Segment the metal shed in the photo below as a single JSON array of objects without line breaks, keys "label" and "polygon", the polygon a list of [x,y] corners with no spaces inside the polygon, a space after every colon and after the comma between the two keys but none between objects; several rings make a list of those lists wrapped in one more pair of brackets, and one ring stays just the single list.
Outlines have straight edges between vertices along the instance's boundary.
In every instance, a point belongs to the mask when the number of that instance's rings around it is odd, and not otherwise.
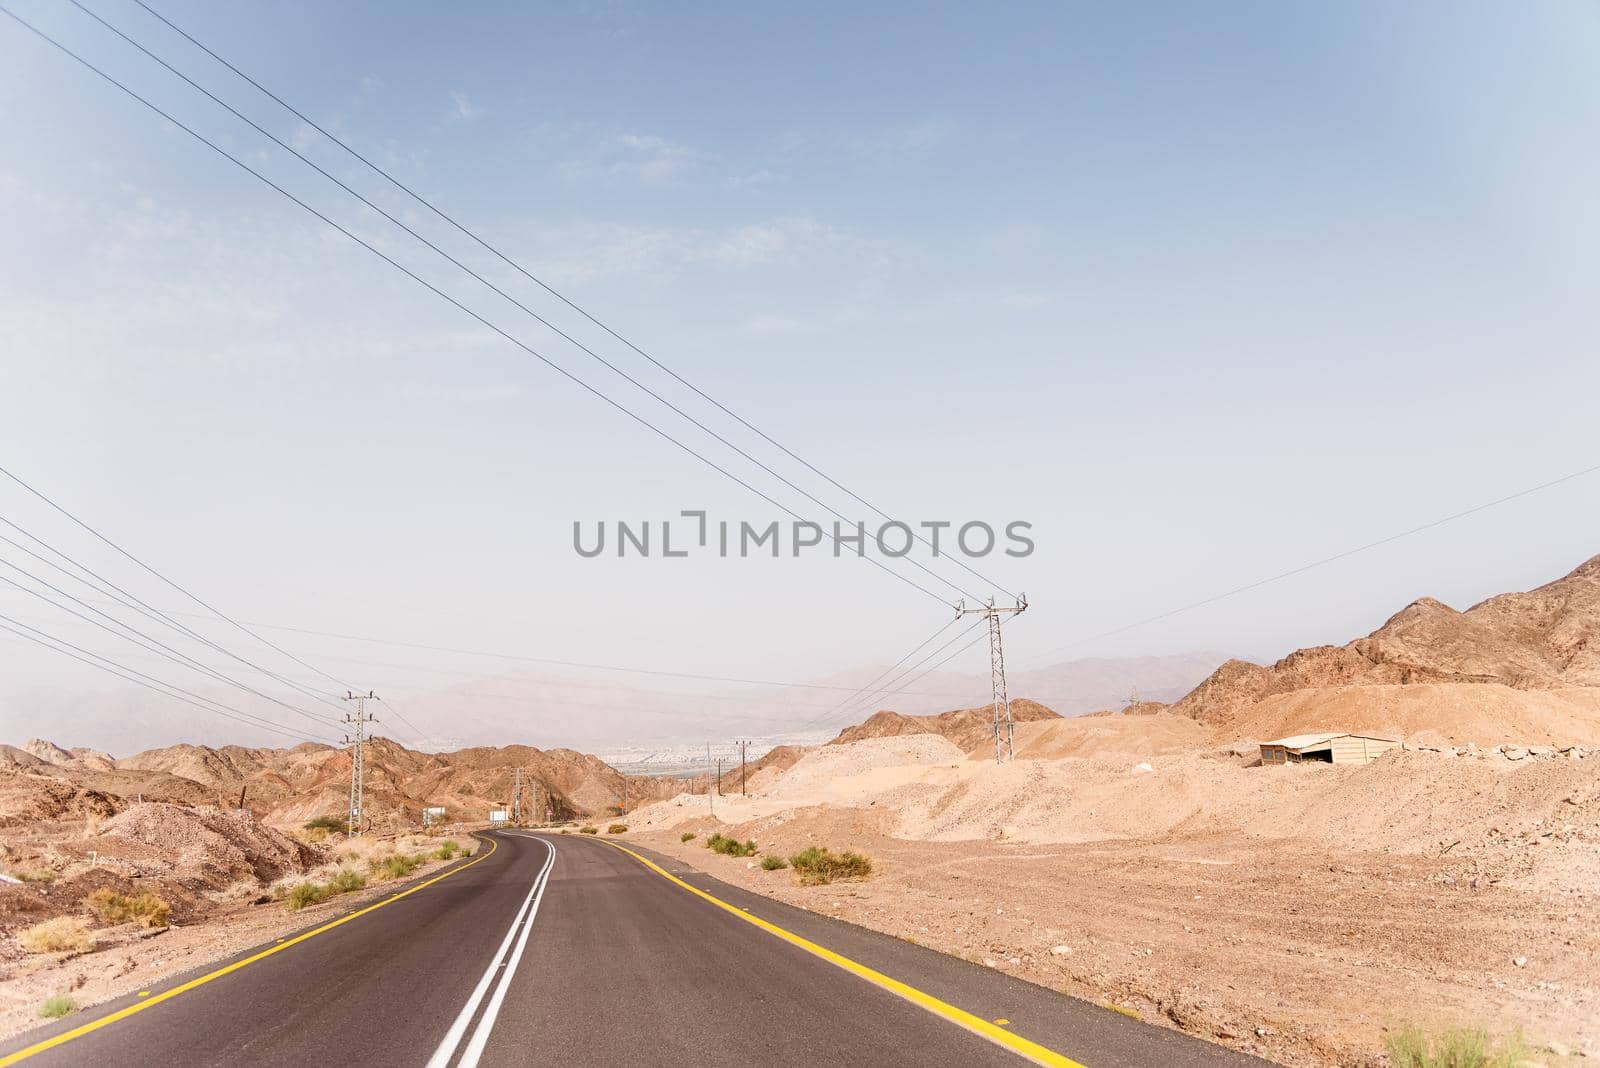
[{"label": "metal shed", "polygon": [[1340,764],[1363,764],[1400,745],[1399,740],[1341,732],[1323,732],[1311,734],[1299,735],[1261,743],[1261,764],[1266,765],[1308,762],[1318,762]]}]

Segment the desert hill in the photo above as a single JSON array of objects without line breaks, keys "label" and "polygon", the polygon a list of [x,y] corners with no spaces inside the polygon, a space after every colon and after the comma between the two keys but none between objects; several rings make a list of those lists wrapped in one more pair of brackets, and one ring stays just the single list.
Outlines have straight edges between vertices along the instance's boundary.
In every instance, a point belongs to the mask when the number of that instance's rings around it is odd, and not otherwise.
[{"label": "desert hill", "polygon": [[1171,709],[1226,734],[1269,737],[1328,727],[1407,734],[1428,729],[1453,742],[1600,742],[1600,556],[1596,556],[1562,578],[1527,592],[1499,594],[1461,612],[1429,597],[1411,603],[1370,634],[1342,646],[1322,646],[1299,650],[1269,666],[1229,660]]},{"label": "desert hill", "polygon": [[[233,808],[241,805],[268,822],[286,826],[303,823],[320,815],[342,815],[348,806],[351,754],[343,749],[308,742],[289,748],[213,747],[183,744],[145,751],[120,760],[92,750],[64,748],[38,738],[19,746],[0,746],[0,825],[17,820],[115,813],[137,800]],[[369,817],[379,826],[415,825],[424,806],[443,805],[457,818],[484,819],[489,808],[510,803],[517,769],[521,769],[525,810],[535,819],[603,813],[620,802],[624,780],[630,802],[669,795],[678,789],[676,781],[624,776],[594,756],[565,749],[540,750],[531,746],[481,747],[437,754],[412,751],[387,738],[371,740],[366,757],[366,794]]]},{"label": "desert hill", "polygon": [[[937,734],[949,740],[961,749],[967,750],[992,737],[992,710],[989,705],[977,708],[954,710],[934,715],[909,715],[887,710],[877,712],[863,722],[843,729],[828,745],[841,745],[866,739],[921,734]],[[1056,712],[1037,702],[1018,697],[1010,702],[1012,721],[1019,723],[1061,718]]]}]

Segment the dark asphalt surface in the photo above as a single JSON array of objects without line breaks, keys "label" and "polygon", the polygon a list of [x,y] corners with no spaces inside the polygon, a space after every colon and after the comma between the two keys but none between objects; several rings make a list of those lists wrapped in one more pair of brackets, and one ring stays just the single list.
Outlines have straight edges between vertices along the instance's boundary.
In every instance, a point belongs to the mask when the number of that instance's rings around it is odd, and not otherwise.
[{"label": "dark asphalt surface", "polygon": [[[202,986],[27,1059],[29,1066],[429,1065],[525,1066],[725,1066],[802,1061],[834,1065],[1015,1065],[1019,1056],[702,900],[601,840],[499,831],[495,853],[467,870]],[[1225,1068],[1262,1062],[918,946],[740,891],[667,858],[650,855],[661,867],[723,900],[986,1020],[1007,1019],[1006,1029],[1093,1068]],[[127,997],[0,1044],[0,1058],[138,1002]],[[210,965],[151,989],[155,995],[220,966]],[[556,855],[541,893],[537,887],[553,846]],[[444,1041],[459,1017],[458,1040]]]}]

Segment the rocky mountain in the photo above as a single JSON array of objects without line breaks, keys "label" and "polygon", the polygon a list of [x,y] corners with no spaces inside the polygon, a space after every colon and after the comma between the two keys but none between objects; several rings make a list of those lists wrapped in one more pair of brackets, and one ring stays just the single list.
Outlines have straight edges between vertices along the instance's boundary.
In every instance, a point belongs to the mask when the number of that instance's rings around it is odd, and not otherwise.
[{"label": "rocky mountain", "polygon": [[[1514,728],[1559,737],[1564,730],[1589,735],[1588,713],[1600,690],[1600,614],[1600,558],[1595,556],[1562,578],[1530,591],[1500,594],[1460,612],[1430,597],[1414,601],[1370,634],[1342,646],[1322,646],[1299,650],[1269,666],[1229,660],[1173,706],[1171,710],[1218,729],[1272,731],[1310,721],[1321,712],[1330,730],[1386,722],[1395,730],[1431,729],[1475,735]],[[1579,722],[1563,725],[1574,714]]]},{"label": "rocky mountain", "polygon": [[[349,803],[350,752],[310,742],[286,749],[182,745],[150,750],[119,760],[91,750],[66,749],[36,738],[19,747],[0,746],[0,824],[11,818],[50,818],[85,811],[118,811],[134,800],[246,807],[265,820],[283,825],[300,824],[321,815],[343,815]],[[366,754],[366,807],[375,825],[415,825],[424,806],[442,805],[456,817],[484,819],[489,808],[509,804],[520,768],[525,809],[535,818],[606,814],[626,793],[629,803],[675,794],[680,784],[675,780],[624,776],[594,756],[565,749],[540,750],[531,746],[481,747],[439,754],[416,752],[385,738],[372,739]]]}]

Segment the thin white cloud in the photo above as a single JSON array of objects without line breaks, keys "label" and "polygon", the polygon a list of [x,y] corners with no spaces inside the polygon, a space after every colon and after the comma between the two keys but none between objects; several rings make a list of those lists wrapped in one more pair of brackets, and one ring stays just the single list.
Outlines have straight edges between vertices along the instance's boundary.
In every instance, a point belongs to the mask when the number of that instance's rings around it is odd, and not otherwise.
[{"label": "thin white cloud", "polygon": [[472,101],[464,91],[458,90],[451,90],[450,95],[453,107],[449,117],[452,121],[467,123],[474,122],[484,114],[483,109]]}]

